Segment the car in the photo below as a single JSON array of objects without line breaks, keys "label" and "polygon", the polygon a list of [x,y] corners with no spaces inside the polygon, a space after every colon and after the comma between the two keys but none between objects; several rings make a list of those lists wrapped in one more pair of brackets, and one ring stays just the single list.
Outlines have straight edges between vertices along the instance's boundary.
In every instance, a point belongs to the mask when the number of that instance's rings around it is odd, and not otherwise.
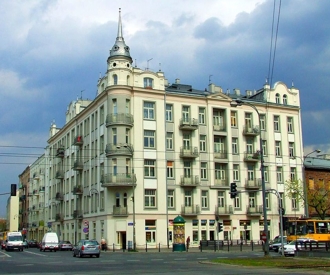
[{"label": "car", "polygon": [[86,255],[88,255],[91,257],[95,256],[94,255],[98,258],[100,257],[100,244],[95,240],[80,240],[77,245],[74,246],[73,251],[73,257],[82,257]]},{"label": "car", "polygon": [[[283,250],[284,248],[284,256],[295,256],[296,251],[297,249],[300,250],[305,249],[306,246],[307,250],[311,244],[312,245],[314,246],[318,244],[318,241],[313,239],[305,238],[301,238],[296,240],[295,240],[285,245],[284,244]],[[282,249],[280,246],[278,252],[280,254],[282,254]]]},{"label": "car", "polygon": [[[279,248],[280,246],[281,248],[282,242],[281,238],[277,238],[276,240],[271,242],[269,246],[269,250],[273,250],[274,252],[278,252]],[[286,245],[287,243],[287,237],[285,236],[283,236],[283,244]]]},{"label": "car", "polygon": [[29,248],[39,247],[38,246],[38,242],[35,240],[28,240],[28,244]]},{"label": "car", "polygon": [[59,250],[72,250],[73,248],[73,246],[70,241],[60,241],[59,244]]},{"label": "car", "polygon": [[41,246],[40,246],[39,250],[44,252],[47,251],[47,250],[52,252],[52,251],[56,252],[58,250],[58,246],[59,242],[58,236],[56,232],[46,232],[41,242]]}]

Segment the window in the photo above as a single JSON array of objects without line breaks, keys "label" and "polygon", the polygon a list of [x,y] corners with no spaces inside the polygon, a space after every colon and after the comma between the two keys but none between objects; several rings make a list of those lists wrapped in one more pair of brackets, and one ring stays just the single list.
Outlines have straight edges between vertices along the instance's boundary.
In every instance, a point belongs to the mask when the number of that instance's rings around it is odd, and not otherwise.
[{"label": "window", "polygon": [[101,106],[100,109],[100,125],[104,124],[105,118],[104,110],[104,106]]},{"label": "window", "polygon": [[214,136],[214,152],[217,153],[221,153],[219,154],[224,155],[225,151],[225,137],[219,136]]},{"label": "window", "polygon": [[190,107],[188,106],[183,106],[182,109],[182,119],[184,123],[190,123]]},{"label": "window", "polygon": [[113,81],[114,85],[117,85],[118,83],[118,77],[115,73],[113,76]]},{"label": "window", "polygon": [[295,156],[294,147],[294,143],[293,142],[289,142],[289,155],[290,157],[294,157]]},{"label": "window", "polygon": [[265,197],[266,207],[268,209],[270,209],[270,195],[268,192]]},{"label": "window", "polygon": [[252,165],[248,165],[247,169],[248,168],[247,172],[248,180],[249,182],[253,181],[254,183],[255,178],[254,173],[255,175],[255,167]]},{"label": "window", "polygon": [[168,122],[172,122],[173,120],[173,105],[169,104],[166,104],[166,121]]},{"label": "window", "polygon": [[206,162],[202,162],[201,165],[201,179],[203,180],[207,180],[207,164]]},{"label": "window", "polygon": [[276,171],[277,183],[283,183],[282,171],[282,167],[276,167]]},{"label": "window", "polygon": [[280,104],[280,95],[278,92],[275,96],[275,100],[276,104]]},{"label": "window", "polygon": [[287,123],[288,133],[293,133],[293,118],[292,117],[288,117],[287,119]]},{"label": "window", "polygon": [[116,175],[117,175],[117,159],[112,159],[113,174]]},{"label": "window", "polygon": [[280,192],[279,194],[282,208],[285,208],[284,199],[284,193]]},{"label": "window", "polygon": [[225,180],[226,178],[226,166],[225,164],[215,163],[215,179],[218,180]]},{"label": "window", "polygon": [[153,88],[153,79],[151,78],[144,78],[144,88]]},{"label": "window", "polygon": [[184,199],[185,203],[185,207],[191,207],[192,205],[192,191],[190,190],[185,190],[185,197]]},{"label": "window", "polygon": [[151,178],[155,177],[155,160],[145,160],[144,163],[144,176],[147,177],[153,177]]},{"label": "window", "polygon": [[148,208],[155,208],[156,206],[156,190],[152,189],[145,189],[145,207]]},{"label": "window", "polygon": [[225,192],[223,191],[218,191],[217,204],[218,207],[225,207]]},{"label": "window", "polygon": [[191,137],[189,133],[183,133],[183,145],[184,149],[189,149],[187,150],[191,149],[190,146],[190,141]]},{"label": "window", "polygon": [[219,130],[223,130],[225,129],[224,112],[223,110],[214,110],[213,113],[213,121],[214,129]]},{"label": "window", "polygon": [[200,152],[206,152],[206,135],[200,135]]},{"label": "window", "polygon": [[260,114],[260,130],[266,131],[266,116],[264,114]]},{"label": "window", "polygon": [[235,181],[239,181],[239,164],[233,164],[233,180]]},{"label": "window", "polygon": [[264,179],[265,183],[269,182],[269,171],[268,173],[269,167],[268,166],[264,166]]},{"label": "window", "polygon": [[250,138],[247,138],[246,143],[246,150],[248,154],[250,154],[254,153],[254,140]]},{"label": "window", "polygon": [[113,145],[116,145],[117,143],[117,128],[112,128],[112,141]]},{"label": "window", "polygon": [[204,124],[205,126],[205,108],[200,107],[199,110],[199,124]]},{"label": "window", "polygon": [[155,131],[148,130],[144,130],[144,147],[147,148],[155,148]]},{"label": "window", "polygon": [[174,162],[172,161],[167,161],[167,178],[172,178],[170,179],[174,178],[174,169],[173,165],[174,167]]},{"label": "window", "polygon": [[154,120],[155,118],[155,104],[152,102],[144,102],[144,119],[149,119]]},{"label": "window", "polygon": [[280,130],[280,117],[278,116],[274,116],[274,131],[279,132]]},{"label": "window", "polygon": [[295,167],[291,167],[290,170],[290,179],[291,181],[295,181],[296,179],[296,168]]},{"label": "window", "polygon": [[176,200],[174,199],[175,191],[173,190],[168,190],[168,208],[174,208],[175,206],[174,201]]},{"label": "window", "polygon": [[201,202],[202,208],[206,209],[204,208],[208,208],[208,191],[206,190],[202,190],[201,192],[201,196],[202,204]]},{"label": "window", "polygon": [[234,154],[238,154],[238,138],[232,138],[232,153]]},{"label": "window", "polygon": [[266,156],[267,154],[267,141],[266,140],[262,140],[262,150],[263,156]]},{"label": "window", "polygon": [[285,95],[287,94],[283,95],[283,104],[286,105],[288,104],[287,95]]},{"label": "window", "polygon": [[240,205],[240,198],[238,195],[234,200],[234,208],[238,209],[238,208],[242,207]]},{"label": "window", "polygon": [[169,150],[173,150],[173,133],[171,132],[167,132],[166,135],[166,149]]},{"label": "window", "polygon": [[252,118],[252,114],[250,113],[245,113],[245,128],[248,129],[252,129],[253,123]]},{"label": "window", "polygon": [[112,99],[113,114],[115,114],[116,116],[117,112],[117,99]]},{"label": "window", "polygon": [[298,208],[297,198],[297,194],[295,193],[293,193],[292,196],[291,200],[292,208],[293,210],[297,210]]},{"label": "window", "polygon": [[191,162],[189,161],[185,161],[184,164],[184,177],[186,178],[190,178],[191,176]]},{"label": "window", "polygon": [[237,127],[237,112],[235,111],[231,111],[231,127]]},{"label": "window", "polygon": [[254,207],[252,208],[256,207],[256,197],[254,192],[249,192],[249,207]]},{"label": "window", "polygon": [[279,141],[275,141],[275,153],[276,157],[280,157],[282,155],[281,152],[281,142]]}]

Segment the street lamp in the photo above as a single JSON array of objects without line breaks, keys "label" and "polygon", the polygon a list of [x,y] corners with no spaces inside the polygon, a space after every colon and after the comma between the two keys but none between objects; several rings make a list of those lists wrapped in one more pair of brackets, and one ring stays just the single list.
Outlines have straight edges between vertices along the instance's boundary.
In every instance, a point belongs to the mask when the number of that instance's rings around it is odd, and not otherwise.
[{"label": "street lamp", "polygon": [[316,152],[316,153],[320,153],[322,151],[319,149],[317,149],[313,151],[302,157],[298,156],[292,156],[291,159],[295,159],[298,158],[301,160],[303,167],[302,174],[303,172],[303,184],[304,202],[304,207],[305,217],[308,218],[309,218],[308,198],[307,181],[306,183],[305,174],[305,169],[304,160],[310,155]]},{"label": "street lamp", "polygon": [[266,190],[265,186],[264,169],[264,161],[263,150],[261,134],[261,123],[260,114],[256,106],[248,102],[236,99],[237,100],[234,100],[230,103],[231,107],[235,107],[243,105],[247,105],[254,109],[258,115],[260,134],[259,144],[260,148],[260,152],[261,168],[260,167],[261,175],[262,195],[263,208],[264,224],[264,234],[266,234],[265,246],[264,253],[265,255],[269,255],[269,249],[268,228],[267,214],[266,203]]},{"label": "street lamp", "polygon": [[135,221],[135,185],[136,179],[135,181],[134,166],[134,151],[133,147],[129,144],[125,143],[126,144],[120,144],[116,146],[118,150],[119,149],[123,147],[127,149],[130,153],[132,156],[132,164],[131,168],[132,168],[131,178],[132,182],[132,186],[133,190],[132,189],[133,194],[132,198],[133,208],[133,249],[135,252],[136,248],[136,240]]}]

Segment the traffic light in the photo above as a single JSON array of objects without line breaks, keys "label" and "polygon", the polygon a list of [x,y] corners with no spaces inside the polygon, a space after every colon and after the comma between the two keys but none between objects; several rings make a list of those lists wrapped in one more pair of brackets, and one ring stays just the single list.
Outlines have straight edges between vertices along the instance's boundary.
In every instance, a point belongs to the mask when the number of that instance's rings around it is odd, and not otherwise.
[{"label": "traffic light", "polygon": [[16,196],[16,188],[17,188],[16,184],[11,184],[11,196]]},{"label": "traffic light", "polygon": [[230,189],[230,197],[232,198],[236,198],[237,194],[237,185],[234,181],[232,184],[231,182]]},{"label": "traffic light", "polygon": [[222,232],[223,230],[223,224],[222,223],[218,223],[218,233]]}]

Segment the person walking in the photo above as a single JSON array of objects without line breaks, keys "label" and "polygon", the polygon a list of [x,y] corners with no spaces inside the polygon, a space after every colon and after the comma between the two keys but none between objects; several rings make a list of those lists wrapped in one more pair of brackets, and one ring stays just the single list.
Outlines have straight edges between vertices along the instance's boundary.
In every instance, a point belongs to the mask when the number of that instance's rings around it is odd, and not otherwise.
[{"label": "person walking", "polygon": [[107,250],[107,246],[106,241],[102,236],[101,243],[101,247],[102,251],[106,251]]},{"label": "person walking", "polygon": [[186,247],[187,251],[188,251],[190,244],[190,236],[188,236],[186,240]]}]

